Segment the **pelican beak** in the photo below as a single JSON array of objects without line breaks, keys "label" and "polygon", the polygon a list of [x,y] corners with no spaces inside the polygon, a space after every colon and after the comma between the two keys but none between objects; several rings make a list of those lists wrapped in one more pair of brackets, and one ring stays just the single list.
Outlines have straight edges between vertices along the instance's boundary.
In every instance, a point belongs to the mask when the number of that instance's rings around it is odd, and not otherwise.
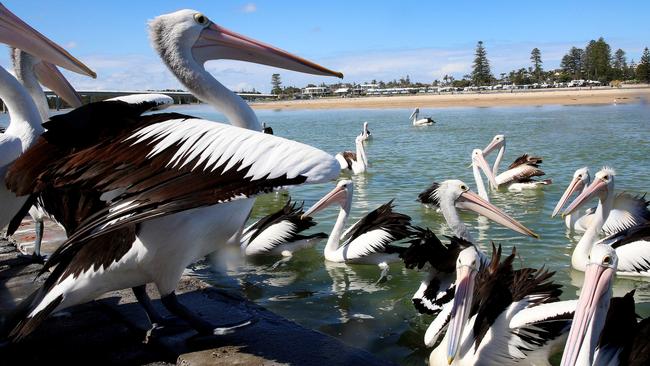
[{"label": "pelican beak", "polygon": [[96,74],[79,60],[78,60],[61,47],[34,29],[8,10],[4,5],[0,4],[0,42],[7,44],[25,51],[41,59],[74,72],[89,76],[95,78]]},{"label": "pelican beak", "polygon": [[[591,262],[587,267],[585,274],[585,281],[580,295],[570,331],[565,347],[561,363],[562,366],[573,366],[577,364],[577,359],[589,326],[599,311],[607,311],[607,307],[602,305],[609,305],[611,282],[615,273],[613,268],[602,266]],[[593,336],[598,337],[599,333]]]},{"label": "pelican beak", "polygon": [[583,185],[582,180],[576,177],[572,181],[565,191],[560,199],[557,204],[551,216],[551,217],[555,217],[566,203],[570,196],[575,192],[583,188],[584,184]]},{"label": "pelican beak", "polygon": [[513,218],[511,217],[495,206],[483,199],[475,193],[471,191],[465,191],[460,196],[456,203],[456,206],[461,209],[469,210],[486,217],[499,224],[524,235],[539,238],[538,235]]},{"label": "pelican beak", "polygon": [[246,61],[305,73],[343,78],[343,74],[329,69],[275,47],[244,36],[212,23],[201,32],[198,39],[191,49],[196,60],[203,63],[209,60],[228,59]]},{"label": "pelican beak", "polygon": [[579,207],[594,197],[598,195],[603,192],[607,192],[607,183],[601,179],[597,178],[569,205],[562,215],[563,217],[575,211]]},{"label": "pelican beak", "polygon": [[347,189],[343,186],[337,186],[331,191],[322,198],[302,215],[301,219],[308,217],[319,211],[320,211],[334,203],[338,203],[342,205],[345,201],[347,197]]},{"label": "pelican beak", "polygon": [[81,97],[58,69],[57,67],[45,61],[42,60],[34,65],[34,71],[39,82],[47,87],[61,97],[69,105],[74,108],[80,107],[82,104]]},{"label": "pelican beak", "polygon": [[502,143],[494,139],[482,150],[484,156],[486,156],[494,150],[500,147]]},{"label": "pelican beak", "polygon": [[477,272],[474,268],[467,266],[461,266],[457,271],[456,288],[452,308],[450,314],[449,328],[448,331],[449,337],[447,353],[448,364],[451,365],[457,354],[464,328],[467,322],[473,299],[475,279]]},{"label": "pelican beak", "polygon": [[477,154],[477,156],[472,158],[472,159],[475,165],[476,163],[480,169],[481,169],[488,179],[492,187],[498,187],[495,176],[494,175],[485,158],[483,153],[479,153],[481,154]]}]

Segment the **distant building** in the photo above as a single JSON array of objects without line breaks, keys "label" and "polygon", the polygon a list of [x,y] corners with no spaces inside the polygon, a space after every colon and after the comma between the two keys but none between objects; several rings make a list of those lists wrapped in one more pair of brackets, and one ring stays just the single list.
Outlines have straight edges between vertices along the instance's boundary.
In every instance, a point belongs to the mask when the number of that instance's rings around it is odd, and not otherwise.
[{"label": "distant building", "polygon": [[330,89],[327,87],[307,87],[302,89],[302,91],[301,95],[304,97],[319,97],[329,95],[331,94]]}]

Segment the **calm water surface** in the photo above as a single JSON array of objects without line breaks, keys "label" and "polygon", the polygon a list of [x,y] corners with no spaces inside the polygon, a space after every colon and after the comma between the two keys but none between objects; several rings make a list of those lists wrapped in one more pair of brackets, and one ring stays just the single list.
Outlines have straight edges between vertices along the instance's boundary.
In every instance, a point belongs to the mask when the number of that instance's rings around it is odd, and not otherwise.
[{"label": "calm water surface", "polygon": [[[616,189],[640,194],[650,190],[650,166],[647,159],[650,149],[650,105],[636,105],[424,109],[422,115],[432,115],[438,123],[432,127],[413,128],[407,119],[411,111],[406,109],[366,110],[257,111],[260,120],[273,127],[275,134],[306,143],[333,154],[345,150],[354,150],[354,138],[361,130],[363,121],[368,121],[374,137],[367,145],[367,153],[371,166],[367,175],[352,176],[355,192],[350,222],[391,199],[395,199],[397,210],[411,216],[415,225],[430,227],[435,233],[450,234],[444,223],[442,216],[415,201],[417,194],[433,181],[455,178],[463,180],[475,189],[471,169],[467,168],[472,148],[484,148],[495,134],[506,134],[507,148],[502,169],[523,152],[544,156],[543,169],[555,183],[540,191],[517,193],[503,192],[491,193],[492,202],[542,236],[540,240],[526,238],[492,223],[486,224],[469,214],[463,216],[482,247],[494,241],[509,249],[516,245],[522,263],[528,266],[546,266],[556,271],[555,280],[565,285],[563,298],[576,298],[583,276],[570,268],[570,254],[579,237],[567,234],[562,219],[550,219],[550,214],[577,167],[590,166],[592,175],[605,164],[617,169]],[[240,290],[253,301],[303,325],[337,337],[349,344],[363,348],[381,357],[403,364],[422,364],[430,351],[423,348],[423,335],[432,317],[417,315],[409,300],[420,283],[421,274],[407,270],[399,263],[391,265],[391,279],[384,284],[375,284],[380,271],[374,266],[333,264],[325,262],[322,255],[324,240],[317,247],[299,252],[285,265],[275,270],[268,269],[277,258],[271,258],[228,266],[224,273],[198,269],[197,274],[217,286]],[[291,197],[310,206],[332,188],[334,183],[291,188]],[[251,221],[282,207],[286,199],[286,194],[272,194],[258,198]],[[620,295],[636,287],[637,301],[650,301],[650,282],[620,279],[615,284],[615,294]],[[320,223],[313,230],[330,233],[339,208],[331,207],[314,217]],[[175,111],[221,121],[226,120],[207,106],[176,107]],[[636,307],[641,315],[650,316],[650,306],[643,304]]]}]

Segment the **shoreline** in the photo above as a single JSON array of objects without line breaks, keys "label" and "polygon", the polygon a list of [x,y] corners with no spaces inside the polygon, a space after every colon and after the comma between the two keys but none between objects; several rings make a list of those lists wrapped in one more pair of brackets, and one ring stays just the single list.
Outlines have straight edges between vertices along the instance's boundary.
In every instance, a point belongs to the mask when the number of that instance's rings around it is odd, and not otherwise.
[{"label": "shoreline", "polygon": [[650,102],[650,85],[617,89],[609,88],[575,90],[571,89],[557,90],[536,90],[524,92],[494,92],[463,94],[434,94],[418,95],[341,98],[333,97],[304,100],[292,100],[257,102],[250,103],[252,108],[261,110],[278,109],[298,110],[303,109],[368,109],[421,108],[476,107],[530,106],[553,105],[594,105],[629,104],[643,102]]}]

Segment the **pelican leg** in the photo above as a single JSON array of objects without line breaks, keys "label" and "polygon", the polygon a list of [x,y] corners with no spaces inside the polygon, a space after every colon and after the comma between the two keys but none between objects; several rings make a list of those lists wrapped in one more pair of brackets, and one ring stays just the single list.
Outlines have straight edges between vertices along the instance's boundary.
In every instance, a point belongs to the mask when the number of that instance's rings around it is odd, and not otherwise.
[{"label": "pelican leg", "polygon": [[251,317],[243,321],[221,325],[217,326],[203,319],[179,302],[174,292],[160,298],[164,306],[173,314],[184,320],[201,335],[225,335],[233,333],[238,329],[251,325],[257,321],[257,318]]},{"label": "pelican leg", "polygon": [[278,267],[284,265],[291,260],[292,257],[290,256],[286,256],[274,263],[270,268],[270,270],[274,270]]},{"label": "pelican leg", "polygon": [[168,318],[161,315],[154,307],[149,297],[146,292],[146,285],[140,285],[142,286],[133,287],[132,290],[138,302],[144,309],[151,324],[151,328],[146,332],[145,343],[147,343],[152,339],[160,336],[179,333],[188,329],[188,324],[175,317]]},{"label": "pelican leg", "polygon": [[383,283],[390,279],[390,276],[388,275],[389,271],[389,265],[385,262],[383,262],[378,264],[379,268],[381,269],[381,273],[379,278],[376,283],[376,284],[381,283]]},{"label": "pelican leg", "polygon": [[41,220],[35,220],[35,233],[34,250],[32,254],[24,254],[25,249],[23,249],[19,244],[19,249],[22,253],[17,256],[31,263],[38,263],[42,264],[47,260],[47,256],[41,255],[40,251],[43,237],[44,226],[44,222]]}]

